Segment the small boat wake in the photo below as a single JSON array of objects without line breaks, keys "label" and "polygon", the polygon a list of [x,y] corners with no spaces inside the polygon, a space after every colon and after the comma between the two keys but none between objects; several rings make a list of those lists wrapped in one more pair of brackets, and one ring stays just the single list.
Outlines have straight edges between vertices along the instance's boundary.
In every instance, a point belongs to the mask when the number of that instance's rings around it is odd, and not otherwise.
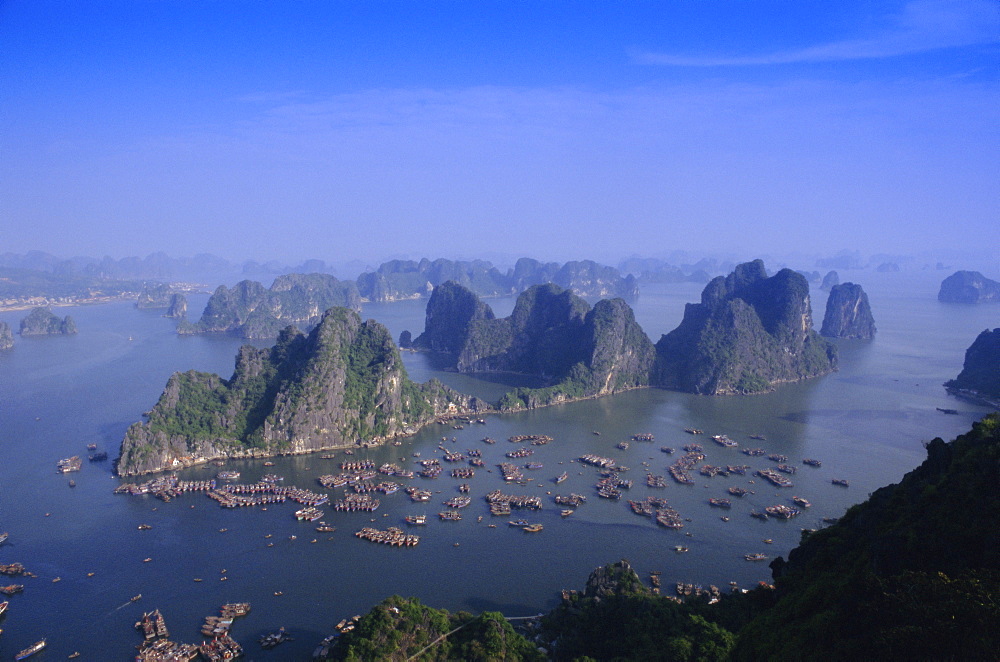
[{"label": "small boat wake", "polygon": [[141,598],[141,593],[121,605],[111,610],[107,615],[110,615],[122,609],[123,608],[135,603]]}]

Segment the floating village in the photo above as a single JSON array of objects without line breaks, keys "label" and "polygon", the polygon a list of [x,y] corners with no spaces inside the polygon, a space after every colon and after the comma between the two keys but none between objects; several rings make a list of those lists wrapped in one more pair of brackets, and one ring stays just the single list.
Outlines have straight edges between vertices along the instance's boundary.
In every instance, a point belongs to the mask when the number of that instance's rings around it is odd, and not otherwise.
[{"label": "floating village", "polygon": [[[622,508],[675,535],[691,536],[683,530],[696,517],[713,516],[730,523],[736,503],[750,495],[767,494],[768,505],[751,509],[744,516],[761,520],[791,521],[813,505],[808,499],[791,493],[798,468],[819,469],[823,462],[809,457],[796,461],[749,444],[744,447],[726,435],[706,435],[701,429],[685,428],[684,433],[711,441],[709,450],[695,440],[675,447],[661,445],[636,473],[613,456],[588,453],[559,460],[556,468],[545,472],[545,463],[532,459],[537,448],[557,441],[545,434],[511,435],[503,452],[486,452],[497,461],[488,465],[483,449],[497,444],[496,438],[482,437],[472,448],[457,449],[457,437],[442,436],[431,458],[417,453],[383,464],[356,456],[357,448],[318,456],[321,462],[335,461],[334,469],[317,475],[315,486],[286,485],[284,477],[267,472],[253,482],[240,482],[241,474],[215,459],[215,477],[186,480],[171,472],[139,483],[125,482],[113,489],[116,494],[155,499],[168,503],[200,494],[224,509],[258,509],[266,522],[268,506],[290,502],[296,505],[290,516],[311,527],[310,543],[347,541],[349,537],[334,536],[337,513],[365,513],[373,516],[369,524],[352,531],[355,539],[396,549],[418,547],[423,537],[440,535],[430,522],[460,522],[478,498],[487,507],[470,518],[487,529],[520,529],[526,534],[546,534],[536,515],[545,508],[555,508],[562,518],[570,518],[592,498],[623,503]],[[231,633],[234,621],[250,612],[249,603],[226,603],[217,615],[207,615],[200,631],[201,643],[181,643],[171,640],[163,614],[155,608],[134,624],[142,637],[135,660],[143,662],[202,659],[211,661],[237,659],[246,652]],[[702,481],[709,490],[719,477],[740,484],[718,484],[718,492],[704,498],[701,512],[679,512],[670,502],[666,488],[672,483],[686,487]],[[377,527],[377,512],[386,498],[410,500],[414,511]],[[720,595],[719,587],[677,582],[675,599],[702,598],[711,601]],[[588,495],[559,488],[572,474],[594,476],[591,491]],[[645,432],[608,444],[610,450],[628,450],[632,444],[655,444],[655,435]],[[321,658],[340,634],[353,627],[358,617],[343,621],[316,649],[316,657]],[[259,646],[267,650],[293,638],[283,627],[260,637]],[[10,578],[35,577],[20,561],[0,565],[0,574]],[[80,472],[81,458],[76,456],[57,461],[57,473]],[[664,494],[627,499],[637,481]],[[461,431],[466,423],[486,423],[485,419],[448,419],[439,422]],[[749,562],[767,561],[771,556],[758,549],[745,551],[741,557]],[[0,594],[13,595],[26,591],[23,583],[0,585]],[[652,570],[649,577],[652,592],[661,593],[661,570]],[[22,660],[46,648],[45,639],[20,652]],[[690,551],[688,544],[670,544],[665,547],[680,555]],[[727,463],[709,463],[711,453],[726,453]],[[661,457],[664,474],[654,473],[654,457]],[[831,484],[848,487],[847,479],[833,478]],[[767,441],[762,434],[747,435],[755,442]],[[265,534],[266,546],[273,548],[272,533]],[[106,459],[106,453],[90,457],[93,462]],[[148,531],[153,525],[141,523],[137,530]],[[733,581],[729,590],[743,590]],[[0,616],[10,607],[3,601]],[[2,533],[0,546],[9,534]],[[128,600],[138,602],[141,594]]]}]

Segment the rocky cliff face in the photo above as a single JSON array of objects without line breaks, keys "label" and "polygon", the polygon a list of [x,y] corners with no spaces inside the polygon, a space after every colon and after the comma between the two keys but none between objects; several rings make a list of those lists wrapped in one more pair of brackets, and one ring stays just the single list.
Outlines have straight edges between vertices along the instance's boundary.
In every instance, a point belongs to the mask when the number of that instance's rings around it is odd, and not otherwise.
[{"label": "rocky cliff face", "polygon": [[19,334],[24,336],[59,335],[70,335],[78,332],[75,322],[69,315],[61,319],[45,307],[36,307],[20,323]]},{"label": "rocky cliff face", "polygon": [[434,288],[427,306],[425,320],[425,331],[412,342],[413,346],[441,353],[457,355],[465,345],[470,324],[479,320],[494,320],[493,310],[467,288],[453,281],[447,281]]},{"label": "rocky cliff face", "polygon": [[827,301],[826,310],[820,334],[825,337],[869,340],[874,338],[876,328],[867,295],[859,284],[843,283],[832,287]]},{"label": "rocky cliff face", "polygon": [[233,376],[227,381],[214,374],[191,372],[173,374],[154,409],[147,414],[147,421],[131,425],[123,441],[118,466],[119,475],[133,475],[169,469],[202,459],[299,453],[374,443],[413,432],[442,414],[486,411],[487,404],[454,391],[435,381],[422,384],[411,382],[386,328],[373,321],[362,322],[356,312],[343,308],[331,308],[308,336],[290,327],[282,332],[273,348],[261,349],[245,346],[239,351]]},{"label": "rocky cliff face", "polygon": [[[553,402],[612,393],[649,384],[649,374],[655,359],[655,351],[649,339],[635,321],[631,308],[621,299],[601,300],[592,310],[585,300],[553,284],[533,286],[520,295],[511,316],[496,320],[491,310],[469,291],[453,284],[447,288],[449,295],[436,298],[437,291],[428,307],[428,328],[421,337],[437,338],[437,346],[452,357],[455,369],[464,372],[512,372],[539,377],[553,386],[541,389],[519,389],[506,397],[500,406],[505,409],[541,406]],[[457,319],[464,324],[452,324]]]},{"label": "rocky cliff face", "polygon": [[994,406],[1000,407],[1000,328],[991,330],[984,330],[967,350],[963,367],[957,378],[946,383],[949,392],[988,402]]},{"label": "rocky cliff face", "polygon": [[187,301],[185,296],[180,293],[176,293],[171,296],[167,312],[165,316],[169,318],[178,319],[182,319],[186,318],[187,308]]},{"label": "rocky cliff face", "polygon": [[663,336],[656,346],[658,362],[653,382],[663,387],[703,394],[732,394],[771,391],[775,384],[819,376],[830,372],[836,368],[836,348],[813,331],[808,284],[803,276],[786,268],[768,278],[762,260],[738,265],[730,276],[714,278],[703,290],[701,304],[687,304],[683,320],[675,330]]},{"label": "rocky cliff face", "polygon": [[0,321],[0,351],[10,349],[13,347],[14,343],[13,333],[9,326],[6,322]]},{"label": "rocky cliff face", "polygon": [[169,306],[171,297],[170,288],[168,284],[164,283],[144,283],[137,300],[136,307],[142,309],[146,309],[165,308]]},{"label": "rocky cliff face", "polygon": [[984,277],[981,273],[974,271],[957,271],[942,282],[938,297],[938,301],[956,303],[1000,302],[1000,282],[994,281]]},{"label": "rocky cliff face", "polygon": [[231,290],[223,285],[218,287],[206,305],[201,318],[197,323],[178,325],[178,332],[184,334],[215,332],[235,333],[245,338],[274,338],[286,325],[293,324],[309,327],[316,324],[325,310],[331,307],[345,307],[360,311],[360,300],[355,283],[348,281],[339,281],[329,274],[289,274],[277,277],[269,290],[258,282],[247,280],[239,282]]}]

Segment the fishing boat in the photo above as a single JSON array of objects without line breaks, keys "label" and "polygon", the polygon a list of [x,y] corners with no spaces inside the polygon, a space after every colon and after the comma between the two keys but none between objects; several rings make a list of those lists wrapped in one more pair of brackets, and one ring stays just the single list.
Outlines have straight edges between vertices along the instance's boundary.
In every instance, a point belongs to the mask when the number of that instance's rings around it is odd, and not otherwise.
[{"label": "fishing boat", "polygon": [[538,532],[543,529],[543,525],[539,523],[534,524],[530,524],[522,528],[526,532]]},{"label": "fishing boat", "polygon": [[674,547],[675,552],[680,553],[684,553],[689,551],[689,548],[685,546],[681,546],[679,545]]},{"label": "fishing boat", "polygon": [[33,655],[46,647],[46,640],[43,639],[21,651],[15,656],[15,660],[22,660]]},{"label": "fishing boat", "polygon": [[749,554],[744,555],[745,560],[750,561],[761,561],[766,560],[769,558],[767,555],[760,553],[755,553]]},{"label": "fishing boat", "polygon": [[0,602],[0,616],[2,616],[6,611],[9,605],[9,601],[2,601],[4,602]]},{"label": "fishing boat", "polygon": [[9,536],[9,532],[3,532],[1,533],[0,534],[0,545],[1,545],[7,540]]}]

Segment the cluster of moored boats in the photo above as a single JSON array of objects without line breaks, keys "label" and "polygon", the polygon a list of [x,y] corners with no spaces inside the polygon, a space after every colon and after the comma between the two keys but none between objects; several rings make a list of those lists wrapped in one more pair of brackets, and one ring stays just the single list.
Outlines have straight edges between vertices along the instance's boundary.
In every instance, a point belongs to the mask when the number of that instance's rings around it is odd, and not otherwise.
[{"label": "cluster of moored boats", "polygon": [[410,547],[415,546],[419,543],[420,537],[416,535],[409,534],[396,527],[389,527],[385,530],[381,530],[371,527],[365,527],[355,533],[355,536],[365,540],[391,546],[402,547]]},{"label": "cluster of moored boats", "polygon": [[57,466],[57,472],[62,473],[66,473],[80,471],[83,462],[79,456],[73,456],[58,461]]}]

